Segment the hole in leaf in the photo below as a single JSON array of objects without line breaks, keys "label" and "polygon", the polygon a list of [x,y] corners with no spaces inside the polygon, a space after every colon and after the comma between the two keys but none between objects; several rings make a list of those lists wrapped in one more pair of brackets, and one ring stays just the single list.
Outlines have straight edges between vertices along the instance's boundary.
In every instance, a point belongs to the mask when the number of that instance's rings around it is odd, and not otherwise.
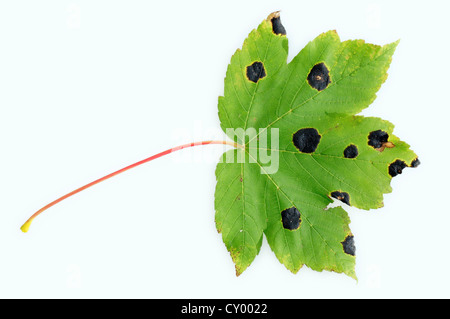
[{"label": "hole in leaf", "polygon": [[246,72],[247,76],[247,77],[249,80],[255,83],[259,81],[258,80],[265,77],[266,75],[266,73],[262,62],[257,61],[252,64],[253,65],[247,66]]},{"label": "hole in leaf", "polygon": [[282,223],[284,228],[290,230],[295,230],[299,228],[301,220],[300,215],[300,213],[296,207],[292,207],[287,209],[286,209],[281,212],[282,219]]},{"label": "hole in leaf", "polygon": [[328,86],[330,82],[329,71],[327,67],[326,67],[324,63],[321,63],[317,64],[313,67],[308,75],[307,79],[310,86],[319,91],[323,90]]},{"label": "hole in leaf", "polygon": [[306,153],[310,153],[314,152],[317,148],[321,138],[321,136],[315,128],[303,128],[294,133],[293,138],[293,142],[297,149],[301,152]]}]

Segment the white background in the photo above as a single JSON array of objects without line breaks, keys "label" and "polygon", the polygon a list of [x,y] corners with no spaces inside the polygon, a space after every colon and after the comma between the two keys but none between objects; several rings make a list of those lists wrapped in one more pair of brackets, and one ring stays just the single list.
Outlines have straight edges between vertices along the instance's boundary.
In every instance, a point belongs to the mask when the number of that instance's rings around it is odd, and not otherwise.
[{"label": "white background", "polygon": [[[1,1],[0,11],[0,298],[389,298],[450,297],[449,245],[450,214],[447,201],[449,197],[449,67],[448,14],[450,7],[445,1],[165,1]],[[362,38],[371,43],[384,44],[401,39],[386,81],[374,103],[364,114],[382,117],[396,124],[395,134],[409,143],[419,156],[422,164],[419,168],[406,170],[392,181],[393,193],[385,195],[384,208],[372,211],[348,210],[357,248],[356,270],[358,282],[342,274],[312,271],[304,266],[295,276],[280,264],[264,240],[260,255],[240,277],[235,276],[234,265],[214,225],[215,164],[224,148],[216,145],[184,150],[135,169],[77,195],[48,210],[35,221],[26,235],[18,228],[36,210],[60,196],[101,176],[178,144],[199,140],[222,138],[217,115],[217,97],[223,93],[223,79],[231,56],[247,36],[270,12],[281,10],[290,45],[290,59],[309,41],[325,30],[336,29],[342,40]]]}]

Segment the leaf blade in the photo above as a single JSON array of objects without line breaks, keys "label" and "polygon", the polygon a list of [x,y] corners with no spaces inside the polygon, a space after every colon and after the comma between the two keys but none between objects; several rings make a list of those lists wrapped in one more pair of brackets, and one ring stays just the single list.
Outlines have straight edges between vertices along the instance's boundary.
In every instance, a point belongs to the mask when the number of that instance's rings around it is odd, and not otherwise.
[{"label": "leaf blade", "polygon": [[[343,208],[346,204],[365,210],[383,207],[383,195],[392,191],[390,180],[407,167],[416,167],[417,156],[408,145],[393,134],[394,125],[381,119],[355,115],[373,102],[380,87],[386,81],[388,69],[398,41],[384,46],[368,44],[361,40],[341,41],[335,31],[328,31],[307,44],[291,62],[287,64],[287,40],[284,35],[274,34],[270,23],[272,14],[245,40],[242,49],[236,51],[227,70],[224,96],[219,98],[219,117],[222,129],[243,147],[241,156],[245,162],[221,163],[217,167],[239,165],[244,182],[241,192],[244,202],[253,203],[229,208],[242,221],[247,212],[258,222],[250,251],[245,258],[238,258],[246,249],[242,239],[236,246],[225,235],[224,242],[232,256],[239,274],[249,266],[259,251],[263,233],[279,261],[294,274],[304,265],[318,271],[327,270],[345,274],[356,279],[354,239],[349,226],[350,219]],[[279,161],[279,166],[275,173],[266,169],[267,162],[259,157],[264,150]],[[221,214],[226,204],[216,202],[216,223],[223,225]],[[216,200],[220,195],[227,180],[217,178]],[[334,200],[340,200],[344,206],[328,208]],[[271,141],[270,147],[263,142]],[[272,40],[277,44],[272,49]]]}]

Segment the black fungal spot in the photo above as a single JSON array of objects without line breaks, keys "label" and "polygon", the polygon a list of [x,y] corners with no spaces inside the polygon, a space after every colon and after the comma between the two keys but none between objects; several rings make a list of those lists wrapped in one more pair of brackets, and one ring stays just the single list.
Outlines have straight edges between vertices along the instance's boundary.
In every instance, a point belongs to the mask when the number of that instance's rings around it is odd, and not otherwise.
[{"label": "black fungal spot", "polygon": [[295,230],[299,228],[301,220],[300,215],[300,213],[296,207],[292,207],[287,209],[286,209],[281,212],[282,219],[282,223],[284,228],[290,230]]},{"label": "black fungal spot", "polygon": [[331,196],[332,197],[337,199],[348,205],[350,205],[350,198],[348,193],[344,192],[335,191],[330,194]]},{"label": "black fungal spot", "polygon": [[419,166],[421,164],[418,158],[417,158],[412,161],[410,166],[414,168]]},{"label": "black fungal spot", "polygon": [[407,166],[405,162],[400,160],[397,160],[395,161],[389,165],[389,174],[393,177],[398,176],[396,175],[401,174],[403,169]]},{"label": "black fungal spot", "polygon": [[354,145],[352,144],[345,148],[344,153],[344,157],[347,158],[355,158],[357,157],[359,153],[358,152],[358,148]]},{"label": "black fungal spot", "polygon": [[368,137],[368,145],[372,146],[373,148],[378,149],[382,147],[384,143],[385,143],[388,141],[389,135],[387,132],[381,130],[371,131]]},{"label": "black fungal spot", "polygon": [[252,65],[248,66],[247,67],[246,71],[247,77],[249,80],[255,83],[259,81],[258,80],[265,77],[266,75],[266,73],[262,62],[256,61],[258,62],[254,62]]},{"label": "black fungal spot", "polygon": [[343,242],[341,242],[343,249],[345,253],[350,255],[355,256],[356,249],[355,247],[354,240],[354,236],[350,235],[348,235]]},{"label": "black fungal spot", "polygon": [[277,15],[271,19],[272,27],[273,32],[278,35],[286,35],[286,31],[284,27],[281,22],[281,20],[279,14]]},{"label": "black fungal spot", "polygon": [[321,63],[317,64],[313,67],[308,75],[307,79],[310,86],[319,91],[323,90],[328,86],[330,82],[329,71],[327,67],[326,67],[324,63]]},{"label": "black fungal spot", "polygon": [[315,128],[305,128],[298,130],[293,136],[293,142],[294,144],[300,152],[307,153],[311,153],[315,151],[320,141],[321,137],[321,136]]}]

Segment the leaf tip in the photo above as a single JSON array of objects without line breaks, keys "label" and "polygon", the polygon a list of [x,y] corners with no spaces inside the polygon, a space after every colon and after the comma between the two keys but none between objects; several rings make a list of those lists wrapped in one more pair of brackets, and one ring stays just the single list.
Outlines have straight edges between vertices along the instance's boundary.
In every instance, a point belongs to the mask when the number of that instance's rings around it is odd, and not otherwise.
[{"label": "leaf tip", "polygon": [[267,20],[270,21],[274,18],[279,18],[280,16],[280,10],[273,12],[268,15]]},{"label": "leaf tip", "polygon": [[280,15],[280,11],[275,11],[268,15],[266,22],[267,23],[271,26],[273,34],[280,36],[286,36],[286,30],[281,22]]},{"label": "leaf tip", "polygon": [[391,43],[385,45],[385,47],[391,50],[395,51],[395,50],[400,42],[400,39],[397,40]]},{"label": "leaf tip", "polygon": [[235,263],[235,273],[236,277],[238,277],[246,270],[247,266],[241,265],[240,261],[238,259],[238,255],[235,255],[231,254],[233,262]]},{"label": "leaf tip", "polygon": [[410,167],[414,168],[418,167],[421,163],[418,158],[417,156],[412,162],[411,161]]},{"label": "leaf tip", "polygon": [[356,281],[356,283],[358,283],[358,279],[356,275],[355,271],[352,271],[345,274]]}]

